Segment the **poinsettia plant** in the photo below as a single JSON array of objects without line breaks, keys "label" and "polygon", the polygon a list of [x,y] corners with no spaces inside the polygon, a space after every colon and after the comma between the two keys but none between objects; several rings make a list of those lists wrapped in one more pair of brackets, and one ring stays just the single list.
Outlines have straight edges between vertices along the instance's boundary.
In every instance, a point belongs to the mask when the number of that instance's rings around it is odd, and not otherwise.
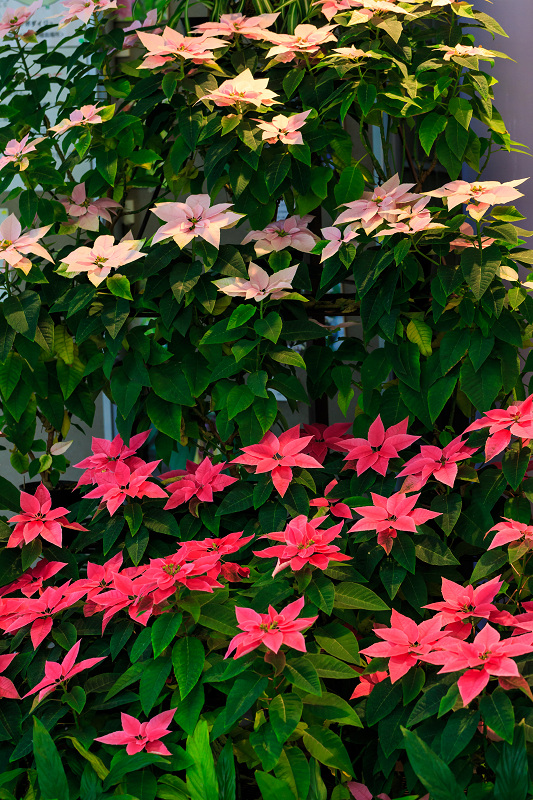
[{"label": "poinsettia plant", "polygon": [[[65,1],[46,26],[31,28],[40,4],[7,11],[1,22],[0,189],[11,212],[1,224],[0,381],[3,432],[15,470],[37,484],[22,491],[0,476],[2,548],[0,552],[0,793],[8,799],[235,800],[371,800],[372,796],[528,800],[528,752],[533,741],[531,551],[533,399],[526,396],[522,376],[531,371],[532,283],[519,266],[533,261],[516,207],[524,182],[484,180],[492,152],[518,148],[493,104],[491,63],[505,54],[476,44],[476,31],[504,34],[497,21],[468,3],[331,0],[285,4],[216,2],[208,18],[192,18],[193,6],[121,7],[115,0]],[[70,425],[92,425],[96,399],[104,392],[114,402],[118,435],[111,441],[95,437],[67,502],[57,484],[68,465]],[[187,446],[192,460],[176,470],[174,458]],[[473,183],[461,179],[463,161],[478,175]],[[328,418],[328,399],[338,406],[338,418]],[[349,335],[356,319],[362,337]]]}]

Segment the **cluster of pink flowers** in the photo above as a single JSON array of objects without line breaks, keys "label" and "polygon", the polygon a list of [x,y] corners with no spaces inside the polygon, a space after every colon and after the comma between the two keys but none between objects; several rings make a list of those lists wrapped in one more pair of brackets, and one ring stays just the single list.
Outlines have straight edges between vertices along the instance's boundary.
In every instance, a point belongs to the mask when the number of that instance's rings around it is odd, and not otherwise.
[{"label": "cluster of pink flowers", "polygon": [[242,241],[242,245],[255,240],[255,250],[258,255],[264,255],[291,247],[301,252],[311,252],[318,240],[317,236],[308,229],[308,225],[313,219],[312,215],[297,216],[290,216],[283,220],[272,222],[262,230],[251,230]]},{"label": "cluster of pink flowers", "polygon": [[21,225],[14,214],[10,214],[0,225],[0,259],[5,260],[10,266],[21,270],[27,275],[31,269],[33,263],[25,256],[32,254],[45,259],[53,263],[53,259],[45,248],[38,242],[50,229],[51,225],[44,226],[22,233]]},{"label": "cluster of pink flowers", "polygon": [[195,64],[202,64],[213,61],[215,57],[213,50],[226,46],[226,42],[204,35],[192,37],[184,36],[166,25],[161,35],[154,33],[147,33],[141,30],[137,30],[137,35],[148,51],[140,67],[146,69],[155,69],[177,59],[188,60]]},{"label": "cluster of pink flowers", "polygon": [[71,113],[69,117],[62,120],[56,125],[51,127],[50,130],[54,131],[54,135],[60,135],[75,127],[98,124],[103,121],[99,112],[103,109],[92,105],[85,105]]},{"label": "cluster of pink flowers", "polygon": [[297,266],[280,270],[271,276],[263,269],[253,262],[250,262],[248,269],[249,280],[237,276],[219,279],[213,282],[221,292],[231,297],[240,297],[258,302],[268,298],[273,300],[282,299],[292,287],[291,283],[297,271]]},{"label": "cluster of pink flowers", "polygon": [[66,270],[69,274],[77,274],[86,273],[89,280],[93,285],[98,286],[110,275],[112,271],[147,255],[139,250],[142,245],[142,241],[133,239],[130,232],[116,245],[113,235],[99,235],[91,246],[81,246],[75,249],[62,259]]},{"label": "cluster of pink flowers", "polygon": [[10,34],[14,36],[18,36],[20,27],[28,21],[32,17],[34,13],[42,7],[42,0],[36,0],[30,6],[19,6],[16,8],[7,7],[5,10],[0,21],[0,41]]},{"label": "cluster of pink flowers", "polygon": [[171,237],[181,249],[198,237],[218,248],[220,244],[220,231],[235,225],[244,215],[229,210],[233,204],[223,203],[212,205],[209,195],[205,194],[189,196],[186,202],[167,202],[157,204],[151,211],[160,219],[166,223],[155,234],[153,238],[153,245]]}]

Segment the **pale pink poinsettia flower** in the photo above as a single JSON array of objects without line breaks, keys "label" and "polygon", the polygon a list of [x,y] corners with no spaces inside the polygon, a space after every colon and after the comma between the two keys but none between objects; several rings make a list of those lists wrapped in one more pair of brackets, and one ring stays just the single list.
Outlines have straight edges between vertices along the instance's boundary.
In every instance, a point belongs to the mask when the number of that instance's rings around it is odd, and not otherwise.
[{"label": "pale pink poinsettia flower", "polygon": [[[148,11],[144,21],[135,20],[128,26],[123,29],[123,33],[131,34],[124,37],[122,48],[124,49],[133,47],[139,43],[137,32],[141,29],[154,27],[157,23],[157,18],[158,14],[157,9],[152,9]],[[160,34],[163,30],[158,28],[150,32],[154,34]],[[129,32],[134,31],[134,33]]]},{"label": "pale pink poinsettia flower", "polygon": [[39,702],[59,687],[64,687],[68,680],[81,672],[94,666],[106,658],[105,656],[86,659],[77,664],[75,663],[78,656],[81,643],[79,639],[75,644],[66,654],[61,663],[49,661],[45,661],[45,674],[43,679],[23,697],[27,697],[37,693]]},{"label": "pale pink poinsettia flower", "polygon": [[121,436],[117,434],[112,441],[103,438],[93,437],[91,442],[92,454],[73,466],[78,469],[84,469],[84,473],[77,483],[77,488],[83,485],[98,483],[101,474],[115,469],[117,464],[122,461],[129,467],[134,469],[145,464],[143,460],[136,456],[136,452],[146,441],[150,434],[149,429],[131,437],[129,445],[125,445]]},{"label": "pale pink poinsettia flower", "polygon": [[458,470],[457,463],[470,457],[479,449],[467,446],[459,435],[443,448],[431,445],[422,445],[420,454],[416,455],[404,464],[402,470],[398,473],[398,477],[407,477],[402,486],[402,491],[419,491],[432,476],[438,481],[450,487],[454,485]]},{"label": "pale pink poinsettia flower", "polygon": [[442,592],[443,600],[422,606],[438,612],[438,616],[448,632],[459,638],[464,639],[471,633],[474,620],[486,619],[496,623],[505,625],[512,624],[514,618],[506,611],[501,612],[494,604],[494,599],[499,593],[503,584],[498,576],[475,588],[471,584],[465,587],[446,578],[442,578]]},{"label": "pale pink poinsettia flower", "polygon": [[523,445],[527,445],[533,437],[533,394],[523,401],[519,401],[511,405],[506,409],[493,409],[486,412],[483,416],[472,423],[465,429],[465,433],[485,428],[489,428],[489,437],[485,445],[485,459],[489,461],[503,451],[509,444],[513,435],[522,440]]},{"label": "pale pink poinsettia flower", "polygon": [[42,0],[37,0],[28,6],[19,6],[15,8],[10,7],[6,8],[0,21],[0,41],[4,39],[6,35],[11,34],[17,35],[19,28],[29,20],[34,13],[42,7]]},{"label": "pale pink poinsettia flower", "polygon": [[440,223],[433,222],[430,211],[425,207],[431,198],[426,197],[419,200],[412,206],[403,207],[397,215],[396,220],[389,222],[387,227],[379,231],[378,236],[394,235],[396,233],[401,233],[407,235],[411,235],[429,230],[444,229],[446,226]]},{"label": "pale pink poinsettia flower", "polygon": [[[472,226],[468,222],[464,222],[459,229],[461,235],[452,241],[450,243],[450,247],[459,252],[466,248],[474,247],[479,249],[479,242]],[[482,249],[488,247],[494,243],[496,239],[486,236],[481,236],[481,243]]]},{"label": "pale pink poinsettia flower", "polygon": [[373,192],[364,192],[361,199],[342,204],[347,208],[335,221],[334,226],[345,223],[359,222],[361,227],[369,234],[384,222],[394,222],[404,206],[416,202],[422,196],[409,191],[415,184],[401,184],[399,176],[395,175],[382,185],[375,188]]},{"label": "pale pink poinsettia flower", "polygon": [[245,215],[228,210],[233,206],[229,203],[222,203],[211,206],[211,201],[208,194],[189,195],[185,202],[168,202],[156,204],[151,210],[157,217],[166,223],[154,235],[152,243],[155,244],[171,237],[181,249],[198,237],[202,238],[210,244],[218,248],[220,244],[220,230],[232,227]]},{"label": "pale pink poinsettia flower", "polygon": [[43,226],[23,233],[20,223],[14,214],[10,214],[0,225],[0,258],[6,261],[10,266],[22,270],[26,276],[30,272],[32,265],[30,259],[26,258],[26,254],[32,254],[54,263],[52,258],[46,249],[37,242],[50,230],[51,225]]},{"label": "pale pink poinsettia flower", "polygon": [[251,105],[257,108],[261,106],[269,107],[278,102],[275,93],[267,89],[268,83],[268,78],[254,78],[249,68],[234,77],[225,81],[216,89],[204,95],[201,99],[214,102],[219,107],[236,106],[239,111],[243,111],[246,105]]},{"label": "pale pink poinsettia flower", "polygon": [[316,459],[306,455],[302,452],[312,439],[310,436],[300,437],[300,429],[298,425],[282,433],[278,438],[270,430],[266,433],[258,444],[242,447],[243,454],[229,463],[246,465],[255,468],[255,474],[271,472],[273,484],[280,495],[284,496],[292,480],[294,467],[311,468],[321,468],[322,466]]},{"label": "pale pink poinsettia flower", "polygon": [[448,637],[440,641],[441,650],[424,655],[423,660],[431,664],[443,665],[439,674],[465,670],[457,683],[464,706],[466,706],[483,691],[492,676],[500,678],[521,678],[514,657],[533,652],[533,633],[515,636],[502,641],[500,635],[490,624],[486,624],[475,637],[473,642],[467,642],[457,638]]},{"label": "pale pink poinsettia flower", "polygon": [[272,26],[279,15],[279,12],[247,17],[239,13],[225,14],[221,15],[220,20],[207,22],[195,26],[194,30],[214,36],[223,36],[228,38],[232,38],[236,35],[241,35],[248,39],[255,41],[262,41],[272,33],[266,30]]},{"label": "pale pink poinsettia flower", "polygon": [[92,15],[100,11],[112,10],[117,8],[117,4],[116,0],[66,0],[61,4],[66,7],[67,11],[63,13],[62,19],[58,26],[59,30],[73,21],[78,20],[84,24],[88,23]]},{"label": "pale pink poinsettia flower", "polygon": [[101,498],[101,504],[106,506],[111,517],[127,498],[141,499],[145,497],[166,499],[168,496],[164,489],[149,480],[160,461],[149,462],[135,469],[131,469],[121,460],[116,465],[114,471],[103,472],[98,477],[98,485],[84,496],[88,498]]},{"label": "pale pink poinsettia flower", "polygon": [[20,502],[22,513],[14,515],[7,521],[17,523],[5,547],[11,548],[28,544],[39,536],[43,539],[59,547],[62,547],[62,528],[64,527],[79,531],[86,531],[86,528],[77,523],[68,521],[66,515],[70,513],[68,509],[61,507],[53,509],[50,493],[44,484],[40,483],[33,496],[25,492],[21,492]]},{"label": "pale pink poinsettia flower", "polygon": [[367,439],[361,438],[347,438],[338,446],[344,451],[348,451],[344,459],[348,462],[342,470],[355,468],[358,476],[370,469],[385,477],[391,459],[398,457],[399,452],[417,441],[421,437],[407,434],[409,420],[408,418],[386,429],[379,414],[376,419],[370,426]]},{"label": "pale pink poinsettia flower", "polygon": [[357,239],[357,233],[348,226],[343,233],[337,228],[333,226],[329,226],[321,229],[322,237],[327,243],[321,254],[320,263],[337,253],[342,245]]},{"label": "pale pink poinsettia flower", "polygon": [[432,49],[444,52],[443,59],[445,61],[450,61],[454,57],[459,57],[463,58],[468,57],[474,57],[491,60],[495,58],[498,54],[481,46],[473,46],[458,44],[453,47],[446,45],[435,45]]},{"label": "pale pink poinsettia flower", "polygon": [[490,528],[486,535],[492,531],[496,531],[496,535],[487,549],[491,550],[497,547],[517,542],[524,551],[533,549],[533,527],[522,522],[505,517],[503,517],[504,522],[499,523]]},{"label": "pale pink poinsettia flower", "polygon": [[424,621],[418,625],[414,621],[393,609],[391,615],[391,627],[374,628],[374,633],[384,641],[372,645],[362,650],[362,654],[369,656],[389,659],[389,670],[391,682],[394,683],[400,679],[421,660],[425,660],[425,656],[432,652],[442,639],[448,635],[442,629],[442,621],[437,617]]},{"label": "pale pink poinsettia flower", "polygon": [[226,47],[227,43],[221,40],[205,36],[187,37],[167,26],[161,35],[141,31],[137,31],[137,35],[148,52],[139,68],[148,69],[155,69],[177,59],[187,60],[195,64],[203,64],[215,60],[214,49]]},{"label": "pale pink poinsettia flower", "polygon": [[112,235],[102,235],[97,237],[91,246],[80,246],[63,258],[63,262],[67,267],[68,273],[81,274],[86,273],[89,280],[93,285],[98,286],[110,275],[112,271],[130,263],[146,255],[146,253],[140,252],[137,248],[142,246],[142,241],[130,239],[127,235],[116,245]]},{"label": "pale pink poinsettia flower", "polygon": [[249,280],[237,276],[219,279],[213,282],[221,292],[231,297],[240,297],[257,302],[267,299],[278,300],[283,298],[292,288],[292,282],[297,270],[297,266],[286,268],[270,275],[263,269],[253,262],[250,262],[248,270]]},{"label": "pale pink poinsettia flower", "polygon": [[322,464],[327,456],[329,449],[338,452],[343,452],[343,442],[347,441],[351,437],[346,432],[352,427],[352,423],[335,423],[329,426],[323,423],[302,424],[302,430],[305,435],[312,436],[311,440],[303,452],[310,455]]},{"label": "pale pink poinsettia flower", "polygon": [[315,218],[311,215],[297,216],[289,216],[285,219],[271,223],[262,230],[251,230],[240,243],[245,244],[251,241],[255,241],[255,250],[258,255],[265,255],[275,251],[280,251],[286,248],[291,247],[302,252],[311,252],[319,238],[308,229],[308,224]]},{"label": "pale pink poinsettia flower", "polygon": [[479,221],[490,207],[492,205],[509,203],[523,196],[523,193],[517,191],[515,187],[520,185],[529,178],[503,182],[493,181],[478,181],[470,183],[463,180],[456,180],[446,184],[438,189],[422,193],[430,197],[442,198],[449,210],[459,205],[468,204],[467,209],[472,218]]},{"label": "pale pink poinsettia flower", "polygon": [[13,163],[21,172],[27,169],[29,165],[29,160],[26,154],[36,151],[36,145],[46,140],[46,137],[40,137],[28,143],[29,135],[27,133],[20,142],[15,139],[8,141],[3,154],[0,158],[0,170],[9,163]]},{"label": "pale pink poinsettia flower", "polygon": [[388,498],[371,492],[372,505],[352,509],[363,517],[347,532],[354,532],[372,530],[377,531],[377,541],[385,550],[390,555],[394,540],[397,536],[398,531],[416,533],[416,527],[442,514],[421,508],[414,508],[421,494],[417,494],[408,497],[401,492],[395,493]]},{"label": "pale pink poinsettia flower", "polygon": [[380,56],[372,51],[365,51],[355,47],[354,44],[349,47],[334,48],[331,52],[331,58],[341,57],[341,58],[349,60],[356,60],[361,58],[374,57],[379,57]]},{"label": "pale pink poinsettia flower", "polygon": [[309,57],[320,53],[321,46],[329,42],[337,42],[336,38],[332,33],[336,25],[326,25],[319,28],[310,24],[300,24],[296,26],[293,34],[281,34],[271,33],[267,39],[275,45],[267,53],[267,57],[275,57],[276,61],[287,63],[299,56]]},{"label": "pale pink poinsettia flower", "polygon": [[263,132],[262,139],[270,144],[274,144],[278,141],[285,144],[292,145],[303,145],[304,143],[300,129],[304,126],[306,118],[310,114],[312,109],[288,117],[281,114],[274,117],[269,121],[253,118],[254,121],[258,122],[258,126]]},{"label": "pale pink poinsettia flower", "polygon": [[225,461],[215,464],[206,456],[201,463],[197,464],[191,461],[187,461],[185,470],[175,470],[164,473],[160,476],[160,480],[173,480],[166,487],[170,495],[164,509],[173,509],[191,500],[189,507],[192,513],[201,502],[214,502],[214,492],[219,492],[236,482],[237,478],[222,474],[228,465]]},{"label": "pale pink poinsettia flower", "polygon": [[102,118],[98,112],[103,108],[92,105],[85,105],[71,113],[68,119],[66,118],[56,125],[51,127],[50,130],[54,131],[54,136],[63,134],[68,130],[74,127],[97,124],[103,122]]},{"label": "pale pink poinsettia flower", "polygon": [[351,10],[359,5],[358,0],[317,0],[317,2],[313,3],[313,6],[321,6],[320,11],[327,19],[329,23],[336,14]]},{"label": "pale pink poinsettia flower", "polygon": [[288,566],[294,573],[309,565],[321,570],[327,569],[330,561],[339,562],[351,560],[350,556],[342,554],[339,547],[330,543],[339,536],[343,526],[343,522],[326,529],[320,527],[326,518],[322,517],[310,520],[304,515],[299,515],[289,522],[284,530],[263,535],[260,539],[266,538],[283,544],[269,547],[262,551],[254,551],[254,555],[263,558],[277,558],[277,563],[271,576],[273,577]]},{"label": "pale pink poinsettia flower", "polygon": [[235,607],[238,626],[243,632],[236,635],[231,641],[226,653],[225,658],[235,651],[235,658],[240,658],[263,644],[270,651],[278,653],[282,644],[302,652],[306,652],[305,641],[301,631],[313,624],[319,616],[297,619],[305,604],[305,599],[302,597],[288,605],[278,613],[273,607],[269,606],[268,613],[262,614],[256,612],[249,608]]},{"label": "pale pink poinsettia flower", "polygon": [[86,194],[85,181],[73,188],[71,196],[67,199],[61,201],[67,213],[75,219],[69,219],[69,224],[75,224],[81,229],[93,231],[99,231],[100,217],[108,222],[112,221],[110,210],[122,208],[121,204],[109,198],[103,198],[91,200]]},{"label": "pale pink poinsettia flower", "polygon": [[350,508],[344,503],[334,498],[327,497],[339,482],[333,479],[331,482],[327,484],[324,490],[324,496],[312,499],[309,504],[311,508],[318,508],[322,510],[320,514],[321,517],[330,512],[333,516],[346,519],[352,519],[352,514]]},{"label": "pale pink poinsettia flower", "polygon": [[22,575],[14,581],[0,589],[0,597],[20,591],[26,597],[31,597],[37,592],[42,595],[44,581],[52,577],[60,571],[63,567],[67,566],[67,562],[50,562],[42,557],[35,566],[29,569]]},{"label": "pale pink poinsettia flower", "polygon": [[133,755],[144,750],[149,753],[154,753],[160,755],[171,755],[170,751],[160,740],[170,733],[169,727],[175,714],[176,709],[171,709],[155,716],[147,722],[142,723],[131,715],[121,712],[121,718],[122,730],[98,737],[94,740],[107,744],[118,745],[126,745],[126,751],[128,755]]},{"label": "pale pink poinsettia flower", "polygon": [[2,604],[10,604],[14,610],[9,615],[0,617],[0,629],[7,633],[14,633],[27,625],[31,625],[30,634],[32,644],[35,650],[52,630],[54,619],[54,615],[72,606],[83,596],[85,592],[67,593],[68,583],[58,587],[47,587],[39,598],[33,599],[13,600],[11,604],[9,599],[3,600]]},{"label": "pale pink poinsettia flower", "polygon": [[[3,675],[0,675],[0,699],[21,699],[19,693],[11,680]],[[9,666],[18,653],[0,655],[0,673],[3,673]]]}]

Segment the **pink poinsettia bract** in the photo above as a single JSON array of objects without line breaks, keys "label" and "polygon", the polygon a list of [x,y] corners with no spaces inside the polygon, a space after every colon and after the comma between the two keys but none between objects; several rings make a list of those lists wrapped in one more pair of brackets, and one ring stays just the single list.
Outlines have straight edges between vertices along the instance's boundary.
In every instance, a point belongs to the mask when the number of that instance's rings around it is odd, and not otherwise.
[{"label": "pink poinsettia bract", "polygon": [[348,452],[344,459],[348,462],[342,469],[355,468],[357,475],[361,474],[370,469],[385,477],[390,460],[398,457],[399,452],[417,441],[421,437],[407,434],[409,419],[407,418],[397,424],[385,429],[380,414],[370,426],[367,439],[361,438],[348,438],[339,444],[339,448]]},{"label": "pink poinsettia bract", "polygon": [[52,502],[50,492],[41,482],[33,495],[26,492],[21,492],[20,501],[22,512],[10,518],[8,522],[15,522],[16,524],[6,546],[10,548],[28,544],[39,536],[43,539],[59,547],[62,547],[62,527],[84,532],[88,529],[77,523],[68,521],[66,515],[70,513],[68,509],[61,507],[52,509]]},{"label": "pink poinsettia bract", "polygon": [[304,606],[306,600],[302,597],[289,604],[278,613],[273,607],[269,606],[268,613],[264,614],[256,613],[253,609],[240,607],[235,608],[238,626],[243,632],[236,635],[231,641],[226,653],[225,658],[235,651],[234,658],[238,658],[252,651],[263,644],[270,651],[277,654],[283,644],[301,652],[306,652],[305,641],[301,631],[313,624],[318,617],[297,618]]},{"label": "pink poinsettia bract", "polygon": [[147,722],[142,723],[131,715],[121,712],[122,731],[117,731],[95,739],[105,744],[118,745],[126,745],[126,751],[129,756],[144,751],[160,755],[171,755],[170,750],[159,740],[170,733],[169,726],[173,719],[176,709],[171,709],[155,716]]},{"label": "pink poinsettia bract", "polygon": [[388,555],[391,550],[398,531],[404,531],[416,533],[416,526],[424,523],[440,515],[439,513],[424,509],[415,507],[420,493],[409,497],[401,492],[395,493],[388,498],[371,492],[372,505],[352,509],[362,516],[348,532],[353,532],[371,530],[376,530],[378,543],[384,548]]}]

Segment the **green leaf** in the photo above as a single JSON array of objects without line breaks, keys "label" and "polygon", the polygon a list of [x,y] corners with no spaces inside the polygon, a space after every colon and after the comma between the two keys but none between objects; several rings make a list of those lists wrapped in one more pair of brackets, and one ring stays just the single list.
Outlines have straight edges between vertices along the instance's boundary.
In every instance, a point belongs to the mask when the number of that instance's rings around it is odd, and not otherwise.
[{"label": "green leaf", "polygon": [[176,441],[181,441],[181,422],[182,418],[181,407],[172,403],[166,401],[157,396],[153,391],[148,396],[146,403],[146,413],[158,431],[166,434]]},{"label": "green leaf", "polygon": [[476,564],[469,582],[473,583],[499,570],[504,564],[508,563],[508,556],[506,550],[495,549],[482,554]]},{"label": "green leaf", "polygon": [[344,169],[341,173],[340,177],[334,189],[334,193],[337,204],[342,205],[358,199],[362,196],[364,190],[365,184],[363,175],[361,171],[357,166],[353,165]]},{"label": "green leaf", "polygon": [[303,740],[304,745],[310,754],[320,762],[331,768],[336,768],[353,777],[354,771],[348,753],[340,737],[331,730],[317,726],[311,726],[304,731]]},{"label": "green leaf", "polygon": [[273,776],[266,772],[256,771],[255,776],[263,800],[294,800],[294,796],[290,787],[283,781]]},{"label": "green leaf", "polygon": [[470,331],[467,329],[447,331],[441,342],[439,350],[440,363],[443,376],[452,369],[459,360],[465,355],[468,350],[470,342]]},{"label": "green leaf", "polygon": [[40,298],[38,294],[32,291],[26,290],[19,295],[6,297],[2,302],[2,306],[5,318],[12,329],[21,334],[30,341],[34,341],[38,322],[41,305]]},{"label": "green leaf", "polygon": [[35,191],[29,189],[23,191],[19,196],[18,200],[19,204],[20,220],[23,227],[32,228],[37,211],[38,198]]},{"label": "green leaf", "polygon": [[422,117],[422,122],[419,129],[419,136],[420,142],[428,157],[436,139],[445,129],[448,121],[446,117],[436,113],[432,112]]},{"label": "green leaf", "polygon": [[415,545],[415,551],[418,559],[432,565],[441,566],[460,564],[451,551],[437,535],[429,535],[417,538]]},{"label": "green leaf", "polygon": [[279,742],[284,743],[295,729],[301,718],[303,707],[302,700],[294,693],[289,694],[285,693],[274,697],[269,706],[269,720]]},{"label": "green leaf", "polygon": [[276,344],[282,332],[282,321],[280,315],[275,312],[270,312],[265,319],[259,319],[254,322],[254,330],[258,335],[271,341]]},{"label": "green leaf", "polygon": [[217,800],[236,800],[236,784],[235,763],[232,740],[228,739],[221,752],[218,757],[216,765],[216,774],[219,792]]},{"label": "green leaf", "polygon": [[249,740],[260,760],[264,770],[272,770],[280,758],[283,746],[276,736],[270,722],[266,722],[250,734]]},{"label": "green leaf", "polygon": [[440,495],[434,498],[431,503],[431,510],[442,515],[436,518],[436,521],[446,535],[449,535],[453,529],[461,513],[462,503],[462,497],[458,494],[450,494],[446,495]]},{"label": "green leaf", "polygon": [[69,800],[69,789],[64,768],[56,746],[49,732],[38,718],[33,717],[33,749],[40,792],[42,800]]},{"label": "green leaf", "polygon": [[175,637],[177,632],[180,628],[183,617],[182,613],[166,613],[156,617],[151,629],[151,638],[154,655],[156,659],[171,643]]},{"label": "green leaf", "polygon": [[502,385],[501,366],[495,359],[487,359],[476,373],[471,362],[468,358],[462,363],[460,374],[460,387],[466,395],[475,408],[482,410],[486,409],[490,409]]},{"label": "green leaf", "polygon": [[484,723],[507,742],[512,745],[514,731],[515,717],[513,705],[507,694],[501,688],[497,688],[491,695],[483,695],[480,699],[480,712]]},{"label": "green leaf", "polygon": [[268,678],[252,673],[248,673],[236,679],[229,693],[225,709],[225,729],[229,730],[237,720],[241,718],[263,693],[267,687],[268,683]]},{"label": "green leaf", "polygon": [[130,283],[127,277],[118,274],[114,274],[106,279],[106,283],[107,287],[114,296],[133,301],[133,297],[131,291]]},{"label": "green leaf", "polygon": [[453,97],[449,103],[449,108],[450,112],[461,125],[467,130],[468,130],[473,113],[473,110],[471,102],[465,98]]},{"label": "green leaf", "polygon": [[280,351],[272,352],[268,355],[276,362],[301,368],[305,370],[306,368],[306,364],[302,356],[297,352],[289,349]]},{"label": "green leaf", "polygon": [[374,84],[370,84],[363,82],[361,82],[358,87],[357,92],[357,97],[363,116],[366,116],[369,112],[374,104],[377,96],[377,90]]},{"label": "green leaf", "polygon": [[314,631],[314,636],[320,647],[328,653],[351,664],[360,664],[358,641],[354,634],[339,622],[332,622],[324,627]]},{"label": "green leaf", "polygon": [[388,716],[396,707],[402,698],[402,685],[397,681],[394,685],[388,678],[374,686],[374,687],[366,702],[366,723],[371,726]]},{"label": "green leaf", "polygon": [[197,260],[192,263],[182,264],[176,264],[173,268],[170,275],[170,288],[177,302],[181,302],[187,293],[191,291],[200,279],[203,271],[203,267]]},{"label": "green leaf", "polygon": [[410,669],[408,673],[402,677],[403,705],[407,705],[418,696],[425,683],[425,672],[420,666],[414,669]]},{"label": "green leaf", "polygon": [[256,312],[256,307],[247,304],[243,304],[235,308],[232,313],[227,325],[227,330],[239,327],[245,324]]},{"label": "green leaf", "polygon": [[179,640],[174,647],[172,653],[172,662],[182,701],[190,693],[200,678],[203,668],[205,660],[205,654],[203,645],[201,641],[194,637],[188,636]]},{"label": "green leaf", "polygon": [[531,448],[522,446],[521,441],[511,443],[505,452],[502,461],[502,469],[505,477],[513,490],[516,491],[523,479],[528,466],[531,455]]},{"label": "green leaf", "polygon": [[160,756],[144,752],[137,753],[133,755],[129,755],[122,749],[113,759],[110,771],[103,784],[104,791],[121,782],[125,775],[142,769],[152,764],[163,764],[168,763]]},{"label": "green leaf", "polygon": [[21,375],[24,362],[22,358],[13,352],[10,352],[4,362],[0,364],[0,391],[5,399],[9,399],[18,382]]},{"label": "green leaf", "polygon": [[288,99],[290,99],[298,87],[305,76],[306,72],[305,69],[292,69],[287,73],[283,79],[283,88]]},{"label": "green leaf", "polygon": [[303,656],[298,658],[292,658],[288,660],[284,669],[283,673],[287,680],[299,689],[303,689],[307,693],[320,696],[322,692],[320,681],[317,671],[307,657]]},{"label": "green leaf", "polygon": [[403,729],[405,745],[410,763],[416,775],[429,792],[433,800],[464,800],[464,793],[456,781],[454,775],[447,765],[440,759],[416,733]]},{"label": "green leaf", "polygon": [[413,319],[408,324],[406,330],[407,339],[417,345],[422,355],[429,357],[432,353],[432,329],[425,323],[417,319]]},{"label": "green leaf", "polygon": [[97,170],[104,179],[110,186],[114,186],[117,173],[118,160],[116,151],[112,150],[105,150],[97,153],[95,161]]},{"label": "green leaf", "polygon": [[499,248],[495,245],[492,245],[480,251],[479,248],[466,248],[461,257],[461,268],[466,281],[471,289],[476,300],[480,299],[489,287],[501,263],[501,256]]},{"label": "green leaf", "polygon": [[199,721],[193,734],[187,737],[186,752],[190,756],[192,763],[186,770],[187,787],[191,800],[212,800],[219,797],[217,777],[215,771],[214,760],[209,741],[208,725],[205,720]]},{"label": "green leaf", "polygon": [[139,693],[141,702],[141,706],[145,715],[149,716],[150,712],[156,703],[168,677],[171,671],[172,666],[170,658],[160,657],[146,664],[143,664],[143,670],[141,675]]},{"label": "green leaf", "polygon": [[348,582],[342,582],[335,587],[335,599],[334,606],[339,608],[348,609],[363,609],[371,611],[382,611],[390,609],[378,595],[369,589],[356,583]]},{"label": "green leaf", "polygon": [[330,615],[332,611],[335,598],[335,589],[333,583],[323,573],[315,571],[313,579],[306,589],[305,592],[310,601],[326,614]]},{"label": "green leaf", "polygon": [[459,159],[462,159],[469,140],[468,132],[458,120],[454,118],[448,119],[448,123],[445,132],[445,137],[446,141],[454,155]]},{"label": "green leaf", "polygon": [[529,782],[527,750],[526,749],[524,720],[515,729],[513,744],[505,742],[502,747],[501,754],[495,770],[496,778],[494,788],[494,800],[525,800],[529,794],[528,787]]},{"label": "green leaf", "polygon": [[234,514],[252,507],[253,505],[253,484],[240,484],[226,493],[216,512],[217,516],[230,513]]},{"label": "green leaf", "polygon": [[441,756],[446,764],[451,763],[455,758],[461,754],[464,749],[470,742],[477,730],[480,718],[478,710],[459,709],[450,716],[443,731],[441,741]]},{"label": "green leaf", "polygon": [[283,153],[276,156],[266,167],[265,172],[265,179],[268,190],[271,195],[273,195],[288,174],[291,166],[291,156],[287,153]]},{"label": "green leaf", "polygon": [[227,397],[227,406],[228,420],[232,420],[236,415],[250,407],[255,400],[255,396],[248,386],[239,384],[232,388]]}]

